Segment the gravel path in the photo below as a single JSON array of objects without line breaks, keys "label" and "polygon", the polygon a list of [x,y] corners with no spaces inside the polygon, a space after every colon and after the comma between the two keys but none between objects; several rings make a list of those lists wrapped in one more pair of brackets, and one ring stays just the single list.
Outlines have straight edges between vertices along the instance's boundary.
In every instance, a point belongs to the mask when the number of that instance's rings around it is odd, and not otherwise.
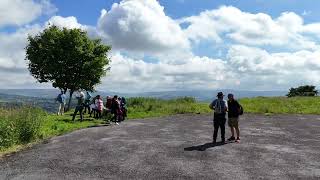
[{"label": "gravel path", "polygon": [[[212,146],[212,115],[178,115],[169,117],[127,121],[118,126],[114,125],[110,126],[84,129],[62,136],[53,138],[46,143],[37,145],[29,149],[0,160],[0,179],[50,179],[54,180],[61,179],[291,179],[320,179],[320,116],[284,115],[266,116],[249,114],[243,116],[240,123],[242,139],[240,143],[229,143],[224,145]],[[229,128],[226,137],[230,136]]]}]

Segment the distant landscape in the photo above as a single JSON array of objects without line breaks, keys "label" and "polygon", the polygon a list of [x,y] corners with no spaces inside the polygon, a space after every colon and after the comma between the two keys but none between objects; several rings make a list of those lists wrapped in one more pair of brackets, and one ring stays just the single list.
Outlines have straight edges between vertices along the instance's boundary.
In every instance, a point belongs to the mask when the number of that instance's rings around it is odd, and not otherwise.
[{"label": "distant landscape", "polygon": [[[219,90],[205,91],[171,91],[155,92],[133,93],[122,93],[101,91],[97,91],[92,94],[96,95],[99,94],[104,97],[117,94],[117,95],[127,97],[127,98],[134,97],[149,97],[163,99],[174,99],[180,97],[194,97],[197,101],[202,102],[209,102],[214,98],[218,91],[221,91],[225,93],[232,93],[238,98],[264,97],[285,96],[286,91],[247,91],[225,90]],[[57,107],[56,106],[55,98],[59,93],[59,89],[0,89],[0,106],[12,107],[16,106],[29,105],[43,108],[45,110],[48,112],[55,112]]]}]

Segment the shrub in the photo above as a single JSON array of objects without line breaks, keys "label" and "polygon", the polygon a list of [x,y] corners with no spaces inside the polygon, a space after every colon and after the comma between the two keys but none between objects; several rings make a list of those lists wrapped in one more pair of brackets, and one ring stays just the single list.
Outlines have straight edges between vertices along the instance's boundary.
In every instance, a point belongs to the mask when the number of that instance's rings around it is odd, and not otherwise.
[{"label": "shrub", "polygon": [[319,93],[318,92],[315,88],[315,86],[310,85],[306,85],[304,86],[300,86],[296,88],[292,88],[290,89],[288,94],[287,95],[288,97],[301,96],[315,96]]},{"label": "shrub", "polygon": [[27,107],[21,107],[23,108],[6,110],[2,109],[0,111],[0,149],[9,147],[15,144],[28,143],[40,135],[40,129],[42,124],[42,120],[45,113],[42,109]]}]

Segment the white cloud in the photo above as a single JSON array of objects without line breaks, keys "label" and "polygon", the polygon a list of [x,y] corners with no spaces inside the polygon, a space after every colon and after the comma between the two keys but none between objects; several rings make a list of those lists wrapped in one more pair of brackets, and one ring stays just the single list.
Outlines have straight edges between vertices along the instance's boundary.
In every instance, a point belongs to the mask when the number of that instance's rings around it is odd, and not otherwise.
[{"label": "white cloud", "polygon": [[[43,25],[35,25],[19,28],[16,32],[8,33],[0,32],[0,85],[14,87],[39,86],[28,72],[24,59],[27,34],[37,33],[50,23],[61,27],[74,28],[79,28],[89,31],[90,37],[100,37],[113,45],[113,52],[111,70],[98,89],[120,91],[145,91],[206,89],[225,88],[233,88],[267,90],[284,89],[300,84],[320,84],[320,63],[319,59],[320,55],[319,41],[320,35],[320,23],[305,24],[302,17],[292,12],[285,12],[273,19],[270,15],[261,13],[255,14],[245,12],[233,7],[225,7],[203,12],[197,16],[187,17],[178,21],[172,19],[165,14],[162,6],[156,0],[125,0],[113,5],[109,12],[103,10],[96,27],[84,25],[77,21],[76,17],[69,17],[53,16]],[[208,41],[208,39],[217,44],[224,43],[224,50],[218,49],[220,59],[194,55],[191,49],[198,45],[192,42]],[[181,30],[180,23],[189,24],[188,28]],[[47,87],[48,83],[40,86]]]},{"label": "white cloud", "polygon": [[[184,30],[191,40],[198,41],[210,39],[211,40],[218,43],[224,43],[228,41],[249,45],[258,46],[270,46],[281,47],[285,46],[290,49],[317,49],[319,45],[301,34],[305,27],[302,17],[292,12],[283,12],[278,18],[274,19],[268,14],[260,13],[255,14],[244,12],[237,8],[230,6],[223,6],[218,9],[205,11],[196,16],[187,17],[180,20],[179,23],[186,23],[190,25]],[[309,27],[309,32],[314,32],[313,28]]]},{"label": "white cloud", "polygon": [[318,84],[320,81],[320,73],[318,70],[320,67],[320,63],[319,59],[320,55],[320,50],[311,51],[303,50],[290,53],[269,53],[263,49],[241,45],[233,45],[228,52],[228,63],[235,73],[238,74],[239,79],[247,86],[253,87],[257,89],[281,89],[296,85],[297,84]]},{"label": "white cloud", "polygon": [[55,6],[51,4],[49,0],[42,0],[38,1],[32,0],[1,0],[0,3],[0,27],[9,26],[20,26],[29,23],[33,21],[41,15],[44,14],[49,14],[53,13],[57,10]]},{"label": "white cloud", "polygon": [[169,51],[174,51],[184,49],[189,49],[189,41],[178,24],[164,13],[164,8],[155,0],[124,0],[119,3],[114,4],[109,12],[103,9],[98,22],[98,28],[101,34],[106,37],[107,41],[111,43],[114,48],[129,51],[136,51],[146,53],[165,53]]},{"label": "white cloud", "polygon": [[54,16],[52,17],[48,20],[46,24],[47,24],[47,26],[51,25],[55,25],[59,27],[65,27],[70,29],[75,28],[83,28],[84,26],[79,23],[78,22],[76,17],[72,16],[66,17],[58,16]]},{"label": "white cloud", "polygon": [[135,92],[148,91],[175,90],[177,89],[184,90],[217,88],[223,86],[234,85],[236,82],[232,80],[232,73],[229,73],[226,62],[219,59],[212,59],[205,57],[191,57],[182,64],[174,64],[159,62],[161,63],[148,63],[140,59],[136,60],[122,55],[119,53],[115,53],[112,58],[111,71],[108,76],[104,78],[103,83],[99,88],[103,89],[106,88],[121,92],[130,90]]}]

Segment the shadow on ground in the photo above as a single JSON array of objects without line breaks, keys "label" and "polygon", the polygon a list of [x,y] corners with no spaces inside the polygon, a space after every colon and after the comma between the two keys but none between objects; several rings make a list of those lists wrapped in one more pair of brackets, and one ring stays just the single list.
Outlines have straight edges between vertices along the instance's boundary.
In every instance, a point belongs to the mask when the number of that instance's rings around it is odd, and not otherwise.
[{"label": "shadow on ground", "polygon": [[211,143],[206,143],[202,145],[193,146],[185,148],[184,147],[184,151],[205,151],[207,149],[216,147],[226,145],[230,143],[231,143],[233,142],[224,143],[220,142],[213,144],[215,143],[209,142]]}]

